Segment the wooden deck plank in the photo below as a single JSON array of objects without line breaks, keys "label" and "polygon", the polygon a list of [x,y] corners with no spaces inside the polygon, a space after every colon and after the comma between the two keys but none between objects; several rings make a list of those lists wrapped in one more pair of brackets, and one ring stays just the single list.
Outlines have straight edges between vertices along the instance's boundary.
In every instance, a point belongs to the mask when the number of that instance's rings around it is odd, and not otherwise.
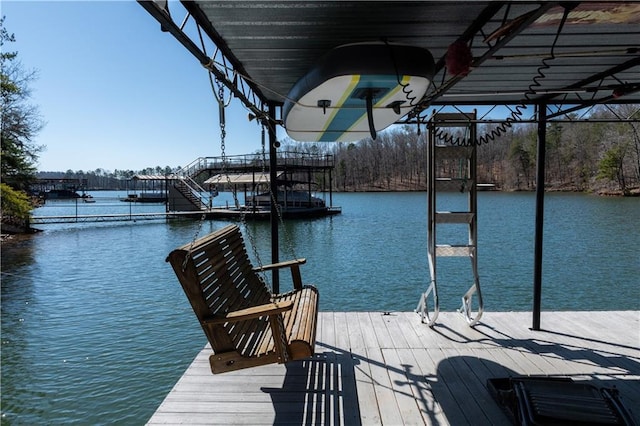
[{"label": "wooden deck plank", "polygon": [[335,335],[334,316],[334,312],[323,312],[319,314],[318,327],[316,337],[316,341],[332,347],[335,346]]},{"label": "wooden deck plank", "polygon": [[414,349],[414,355],[423,372],[430,383],[434,400],[433,402],[435,414],[440,417],[444,418],[447,423],[453,425],[463,425],[468,424],[468,420],[464,415],[462,408],[457,402],[454,396],[441,373],[439,374],[437,370],[442,357],[440,348],[425,349],[427,350]]},{"label": "wooden deck plank", "polygon": [[474,328],[468,326],[462,314],[453,312],[447,315],[448,320],[438,323],[433,327],[435,331],[441,334],[442,338],[438,342],[440,348],[445,349],[450,349],[455,348],[462,344],[467,347],[485,347],[487,336],[483,334]]},{"label": "wooden deck plank", "polygon": [[[363,338],[364,342],[365,348],[376,348],[380,347],[375,331],[372,325],[370,314],[369,312],[359,312],[357,316],[358,316],[359,323]],[[378,313],[373,313],[376,315]]]},{"label": "wooden deck plank", "polygon": [[383,313],[381,317],[391,340],[391,348],[404,348],[409,347],[408,343],[406,339],[403,334],[402,330],[399,324],[399,319],[403,317],[397,313]]},{"label": "wooden deck plank", "polygon": [[335,346],[350,352],[350,345],[348,324],[345,312],[334,312],[334,326],[336,338],[335,339]]},{"label": "wooden deck plank", "polygon": [[410,349],[398,349],[397,353],[401,364],[405,370],[407,381],[422,417],[424,424],[437,425],[447,423],[440,408],[435,402],[435,398],[431,388],[430,380],[428,376],[431,370],[423,371],[418,362],[414,354],[415,347]]},{"label": "wooden deck plank", "polygon": [[373,312],[369,314],[371,325],[372,326],[377,339],[377,348],[390,348],[394,347],[393,340],[390,335],[384,320],[382,312]]},{"label": "wooden deck plank", "polygon": [[597,331],[602,329],[603,324],[618,324],[620,328],[631,327],[638,324],[638,317],[636,312],[635,316],[632,312],[609,312],[605,313],[597,312],[591,313],[589,312],[563,312],[562,313],[552,312],[544,314],[543,320],[547,318],[551,321],[541,323],[543,330],[564,332],[565,335],[581,336],[585,335],[593,337],[607,337],[607,341],[614,341],[621,344],[628,344],[633,342],[625,339],[638,339],[638,334],[621,333],[615,336],[597,336]]},{"label": "wooden deck plank", "polygon": [[[319,312],[316,357],[283,365],[274,364],[217,375],[211,375],[208,358],[212,350],[207,346],[199,353],[151,418],[149,424],[176,424],[211,425],[253,424],[359,425],[432,424],[445,425],[508,424],[508,419],[488,391],[487,378],[519,375],[561,376],[618,389],[628,407],[640,407],[640,316],[638,312],[545,312],[542,319],[543,331],[530,331],[531,312],[486,312],[477,328],[470,328],[458,313],[441,312],[436,325],[431,327],[421,323],[419,316],[411,312],[384,314],[380,312]],[[640,424],[640,411],[632,414]]]},{"label": "wooden deck plank", "polygon": [[420,323],[418,313],[413,313],[403,312],[398,314],[398,323],[400,330],[404,337],[407,343],[409,348],[417,348],[422,347],[422,341],[419,334],[416,330],[413,325],[416,324],[416,325]]},{"label": "wooden deck plank", "polygon": [[419,315],[413,312],[407,312],[409,313],[404,313],[404,315],[406,322],[411,328],[418,340],[416,348],[425,348],[438,347],[436,341],[438,337],[437,333],[433,332],[432,328],[429,327],[422,323]]},{"label": "wooden deck plank", "polygon": [[444,349],[428,351],[436,366],[436,376],[438,380],[443,382],[448,389],[460,411],[462,412],[466,420],[465,424],[484,425],[488,425],[492,423],[486,416],[471,393],[469,392],[465,383],[467,378],[468,371],[464,371],[462,376],[458,369],[458,365],[452,357],[452,350],[445,348]]},{"label": "wooden deck plank", "polygon": [[325,414],[324,419],[322,423],[326,425],[336,425],[336,416],[339,420],[340,410],[340,404],[338,400],[340,396],[340,391],[338,383],[340,379],[340,369],[336,368],[337,358],[335,352],[326,352],[325,359],[324,369],[322,370],[323,374],[319,375],[321,381],[317,384],[316,388],[320,390],[324,389],[324,404],[317,404],[320,406],[312,408],[317,412],[319,411]]},{"label": "wooden deck plank", "polygon": [[349,347],[352,351],[365,348],[365,342],[358,316],[357,312],[346,312],[345,315],[345,319],[348,329]]},{"label": "wooden deck plank", "polygon": [[[606,349],[613,345],[617,346],[616,350],[631,356],[640,345],[640,323],[639,312],[631,311],[624,312],[598,312],[594,313],[584,312],[552,312],[545,315],[547,321],[543,323],[541,334],[546,339],[567,345],[573,343],[581,347],[588,338],[591,348]],[[617,330],[628,330],[631,332],[617,333],[611,333],[611,325]]]},{"label": "wooden deck plank", "polygon": [[361,424],[364,425],[382,425],[379,407],[375,390],[374,380],[371,373],[370,364],[367,360],[366,349],[362,348],[357,353],[353,353],[354,365],[354,373],[355,377]]},{"label": "wooden deck plank", "polygon": [[396,395],[392,387],[391,380],[389,376],[381,349],[369,348],[367,351],[367,361],[370,365],[371,376],[374,384],[374,389],[382,423],[386,425],[391,425],[402,424],[402,416],[396,400]]},{"label": "wooden deck plank", "polygon": [[397,349],[382,349],[382,354],[389,379],[400,413],[402,422],[406,425],[420,425],[424,424],[422,413],[410,385],[411,382],[420,381],[420,378],[412,375],[409,366],[401,363]]},{"label": "wooden deck plank", "polygon": [[466,387],[469,397],[473,398],[484,415],[488,420],[490,424],[508,424],[508,419],[500,407],[494,401],[487,388],[487,380],[493,376],[488,368],[473,354],[473,348],[459,348],[453,349],[443,350],[444,353],[449,356],[449,360],[461,378]]},{"label": "wooden deck plank", "polygon": [[341,424],[356,425],[360,423],[361,416],[358,390],[356,379],[355,367],[356,363],[350,354],[339,354],[336,366],[340,371],[340,377],[337,383],[340,394],[340,416],[336,417],[336,424]]}]

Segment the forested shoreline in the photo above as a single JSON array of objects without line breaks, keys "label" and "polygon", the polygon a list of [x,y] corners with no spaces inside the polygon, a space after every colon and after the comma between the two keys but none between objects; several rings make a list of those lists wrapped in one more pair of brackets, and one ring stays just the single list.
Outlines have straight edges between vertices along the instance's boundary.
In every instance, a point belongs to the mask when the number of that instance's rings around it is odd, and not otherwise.
[{"label": "forested shoreline", "polygon": [[[567,121],[550,123],[547,131],[545,188],[550,191],[572,191],[608,194],[634,195],[640,191],[640,141],[637,123],[600,121],[616,117],[630,118],[638,112],[637,105],[620,105],[612,107],[602,107],[589,116],[593,122],[575,122]],[[298,143],[283,140],[282,151],[334,155],[335,168],[332,174],[333,191],[341,192],[366,191],[426,191],[427,156],[425,128],[419,135],[416,126],[402,126],[380,133],[375,140],[370,138],[354,143]],[[537,131],[536,125],[515,123],[499,137],[477,147],[478,182],[492,184],[499,190],[508,191],[535,190]],[[136,174],[168,175],[177,168],[158,166],[137,171],[125,170],[108,171],[101,169],[90,171],[42,172],[37,175],[42,178],[58,177],[87,179],[88,189],[127,189],[131,178]],[[490,132],[496,125],[479,125],[478,134]]]},{"label": "forested shoreline", "polygon": [[[551,123],[547,130],[545,187],[550,190],[630,194],[640,186],[640,142],[637,123],[596,121],[592,123],[578,122]],[[333,151],[336,161],[335,186],[337,190],[426,190],[426,139],[424,129],[422,135],[418,136],[416,127],[406,127],[382,134],[375,140],[364,140],[357,144],[339,145]],[[477,169],[478,182],[494,184],[497,189],[506,191],[535,190],[537,137],[537,128],[535,124],[514,124],[502,136],[477,147]],[[617,117],[629,117],[633,114],[638,114],[636,105],[621,105],[614,108],[610,107],[598,109],[590,118],[594,120]],[[478,127],[478,134],[486,134],[493,128],[490,124]]]}]

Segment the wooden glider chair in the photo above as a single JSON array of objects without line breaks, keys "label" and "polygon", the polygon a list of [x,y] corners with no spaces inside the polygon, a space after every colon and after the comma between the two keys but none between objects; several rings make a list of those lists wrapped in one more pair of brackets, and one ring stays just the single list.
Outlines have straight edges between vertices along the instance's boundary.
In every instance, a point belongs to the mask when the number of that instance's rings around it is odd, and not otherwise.
[{"label": "wooden glider chair", "polygon": [[[272,363],[281,363],[311,357],[314,353],[318,305],[318,293],[315,287],[302,284],[299,265],[305,263],[306,259],[299,259],[253,268],[247,253],[239,226],[229,225],[171,252],[166,260],[171,264],[214,352],[210,357],[211,370],[214,374]],[[290,269],[294,286],[293,291],[281,294],[272,294],[257,271],[285,267]]]}]

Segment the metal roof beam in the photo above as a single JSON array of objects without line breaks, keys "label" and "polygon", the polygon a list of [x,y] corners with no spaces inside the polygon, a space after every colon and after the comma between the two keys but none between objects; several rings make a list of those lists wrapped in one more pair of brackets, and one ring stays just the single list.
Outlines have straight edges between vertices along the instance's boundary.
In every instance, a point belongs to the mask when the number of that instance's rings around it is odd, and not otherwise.
[{"label": "metal roof beam", "polygon": [[[199,62],[231,91],[234,96],[241,100],[244,105],[252,111],[255,115],[260,117],[264,115],[263,105],[266,103],[262,94],[255,89],[254,85],[244,78],[244,74],[238,71],[234,68],[235,64],[222,52],[219,46],[212,40],[216,48],[216,52],[211,58],[205,53],[204,48],[200,48],[173,20],[170,15],[167,8],[163,8],[152,0],[137,0],[140,5],[152,16],[160,23],[162,31],[166,31],[173,35]],[[214,60],[220,55],[223,66],[221,71]],[[196,19],[194,19],[200,33],[202,28]],[[191,15],[191,11],[184,20],[186,21]],[[233,64],[229,67],[227,63]]]},{"label": "metal roof beam", "polygon": [[[550,119],[591,106],[598,104],[602,104],[610,102],[614,100],[618,101],[618,97],[640,91],[640,84],[636,83],[627,84],[621,83],[618,87],[614,88],[610,86],[599,87],[594,89],[594,97],[581,103],[581,104],[567,109],[558,111],[552,114],[548,115]],[[640,57],[636,57],[628,61],[575,83],[566,89],[573,89],[580,88],[597,81],[601,82],[608,77],[612,77],[617,73],[621,72],[640,65]],[[606,90],[611,92],[606,96],[596,98],[597,93]],[[621,93],[616,93],[615,89],[623,89]],[[551,98],[554,97],[548,95],[540,99]]]},{"label": "metal roof beam", "polygon": [[[555,2],[548,2],[543,4],[537,9],[529,13],[525,18],[520,20],[517,25],[510,29],[508,33],[500,37],[494,45],[489,47],[482,56],[474,59],[471,68],[476,68],[492,57],[503,47],[546,12],[557,5]],[[465,32],[461,40],[467,41],[474,38],[491,17],[495,15],[505,4],[503,3],[497,3],[489,6],[483,12]],[[440,97],[466,76],[457,75],[452,77],[424,98],[422,102],[415,108],[419,112],[425,109],[435,100]],[[436,72],[442,70],[445,58],[445,56],[438,61]]]},{"label": "metal roof beam", "polygon": [[[559,91],[566,91],[582,89],[586,86],[592,83],[605,81],[603,80],[609,77],[615,78],[615,74],[625,71],[637,66],[640,66],[640,56],[636,56],[628,61],[596,74],[577,82],[563,89],[559,89]],[[621,83],[615,88],[628,88],[628,94],[637,91],[638,84],[627,84]],[[542,102],[547,101],[559,95],[555,94],[547,94],[535,99]],[[594,92],[602,90],[614,90],[614,88],[608,86],[601,88],[590,89]]]},{"label": "metal roof beam", "polygon": [[[570,111],[566,110],[560,111],[559,108],[556,112],[548,113],[548,116],[555,118],[547,122],[560,123],[621,123],[640,123],[640,115],[624,118],[617,117],[609,118],[573,118],[569,117],[561,118],[556,118],[574,111],[598,105],[598,102],[591,105],[584,105],[575,107]],[[533,124],[537,123],[537,118],[520,119],[515,121],[504,119],[498,119],[481,118],[473,120],[462,120],[458,122],[454,120],[448,122],[463,124],[475,123],[483,125],[487,124],[496,125],[505,123],[520,124]],[[412,119],[395,123],[401,125],[415,125],[419,123],[415,117]],[[421,119],[420,124],[425,124]],[[547,110],[551,109],[548,105]]]},{"label": "metal roof beam", "polygon": [[[200,26],[210,39],[221,52],[234,69],[243,79],[251,89],[260,99],[263,104],[267,104],[267,99],[259,88],[251,81],[245,79],[244,76],[248,76],[249,74],[228,47],[226,43],[212,25]],[[210,21],[208,18],[196,3],[191,0],[181,0],[181,2],[184,7],[194,18],[197,23]]]}]

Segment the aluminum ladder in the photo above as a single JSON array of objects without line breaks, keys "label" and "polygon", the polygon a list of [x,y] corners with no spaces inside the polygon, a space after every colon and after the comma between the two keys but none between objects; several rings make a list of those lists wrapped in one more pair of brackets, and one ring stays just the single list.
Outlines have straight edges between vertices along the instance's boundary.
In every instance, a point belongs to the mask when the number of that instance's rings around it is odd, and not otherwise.
[{"label": "aluminum ladder", "polygon": [[[437,285],[437,258],[442,257],[469,257],[471,264],[472,284],[462,297],[462,305],[459,310],[470,326],[476,325],[483,313],[483,304],[478,273],[477,250],[477,192],[476,169],[476,112],[471,113],[439,113],[432,116],[428,124],[428,135],[427,154],[428,168],[427,183],[428,257],[430,281],[426,291],[421,296],[416,310],[421,316],[422,322],[431,326],[435,324],[439,311],[439,303]],[[454,225],[461,230],[453,229],[456,238],[456,244],[443,244],[436,238],[438,228],[443,225],[449,226]],[[448,201],[460,197],[465,197],[457,203],[465,205],[464,211],[441,210],[437,197],[446,191]],[[448,237],[453,239],[449,231]],[[466,232],[466,236],[461,233]]]}]

